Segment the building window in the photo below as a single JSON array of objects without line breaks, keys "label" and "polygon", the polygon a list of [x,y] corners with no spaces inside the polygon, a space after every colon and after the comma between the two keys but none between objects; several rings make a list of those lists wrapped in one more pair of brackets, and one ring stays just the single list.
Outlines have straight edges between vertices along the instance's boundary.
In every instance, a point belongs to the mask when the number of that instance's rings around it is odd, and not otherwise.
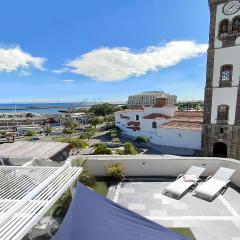
[{"label": "building window", "polygon": [[152,122],[152,128],[155,128],[153,129],[157,128],[157,124],[154,120],[154,122]]},{"label": "building window", "polygon": [[233,33],[239,33],[240,31],[240,16],[237,17],[233,19],[232,29]]},{"label": "building window", "polygon": [[220,128],[219,131],[220,134],[224,134],[224,129],[222,128]]},{"label": "building window", "polygon": [[229,116],[229,106],[227,105],[219,105],[218,108],[218,120],[222,120],[227,121]]},{"label": "building window", "polygon": [[220,37],[227,34],[228,33],[229,21],[230,20],[225,19],[221,21],[219,25],[219,32],[218,36]]},{"label": "building window", "polygon": [[139,115],[136,115],[136,121],[139,121]]},{"label": "building window", "polygon": [[232,77],[233,67],[232,65],[225,65],[221,67],[221,74],[220,81],[232,81]]}]

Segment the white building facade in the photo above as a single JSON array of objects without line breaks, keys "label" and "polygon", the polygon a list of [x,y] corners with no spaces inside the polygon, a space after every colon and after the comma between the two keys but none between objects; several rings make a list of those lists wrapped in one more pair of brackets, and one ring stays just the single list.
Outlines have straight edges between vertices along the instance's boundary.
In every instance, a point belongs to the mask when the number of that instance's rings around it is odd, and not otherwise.
[{"label": "white building facade", "polygon": [[172,106],[175,106],[177,102],[177,96],[166,93],[162,91],[150,91],[148,92],[144,92],[142,93],[129,96],[128,97],[128,107],[130,108],[134,108],[138,106],[151,106],[155,104],[156,104],[156,99],[160,97],[166,97],[167,99],[167,103]]},{"label": "white building facade", "polygon": [[201,150],[201,137],[202,131],[203,111],[178,111],[177,107],[167,105],[167,98],[157,98],[156,105],[149,107],[141,107],[141,109],[134,110],[132,109],[121,111],[115,113],[115,122],[116,126],[120,128],[124,134],[135,137],[142,136],[146,136],[150,138],[150,142],[157,145],[181,148],[197,150]]},{"label": "white building facade", "polygon": [[204,123],[202,145],[203,151],[206,156],[215,156],[228,157],[240,159],[240,89],[239,85],[240,77],[240,0],[209,0],[211,16],[209,45],[208,56],[207,78],[205,92],[205,106]]}]

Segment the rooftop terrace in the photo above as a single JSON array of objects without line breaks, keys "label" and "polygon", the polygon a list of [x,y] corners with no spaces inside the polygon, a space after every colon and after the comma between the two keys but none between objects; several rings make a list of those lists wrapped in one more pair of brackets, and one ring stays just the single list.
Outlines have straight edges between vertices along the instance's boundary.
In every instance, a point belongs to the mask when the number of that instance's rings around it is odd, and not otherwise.
[{"label": "rooftop terrace", "polygon": [[240,194],[234,188],[229,188],[223,196],[220,196],[212,202],[207,202],[194,197],[190,193],[186,195],[180,200],[176,200],[162,195],[162,192],[169,182],[147,182],[142,181],[138,182],[124,182],[119,184],[117,188],[113,187],[109,189],[108,198],[158,223],[170,228],[175,227],[182,227],[191,228],[191,229],[197,240],[240,240]]},{"label": "rooftop terrace", "polygon": [[7,143],[0,145],[0,158],[10,158],[11,160],[12,165],[22,165],[32,159],[50,159],[57,155],[59,153],[65,150],[69,147],[69,144],[65,143],[53,142],[40,142],[20,141],[16,141],[18,142],[11,143]]},{"label": "rooftop terrace", "polygon": [[[134,156],[87,156],[87,167],[93,175],[100,176],[104,176],[106,166],[118,163],[122,165],[125,175],[132,181],[120,183],[116,188],[109,188],[108,198],[166,227],[173,228],[190,228],[195,236],[197,240],[240,240],[240,161],[232,159],[191,157],[164,156],[156,155],[138,155]],[[220,167],[224,167],[234,169],[235,173],[231,178],[232,184],[223,195],[221,195],[212,202],[208,202],[192,196],[191,192],[187,194],[182,198],[177,200],[161,195],[166,186],[180,174],[184,173],[192,166],[198,166],[206,169],[201,177],[206,177],[214,174]]]}]

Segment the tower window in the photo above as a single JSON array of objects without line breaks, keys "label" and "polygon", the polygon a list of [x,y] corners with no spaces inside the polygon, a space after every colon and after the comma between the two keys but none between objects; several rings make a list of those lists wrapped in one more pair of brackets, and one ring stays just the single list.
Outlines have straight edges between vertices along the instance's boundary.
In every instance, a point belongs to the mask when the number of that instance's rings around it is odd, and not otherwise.
[{"label": "tower window", "polygon": [[240,31],[240,16],[237,17],[233,19],[232,29],[233,33],[239,33]]},{"label": "tower window", "polygon": [[220,128],[219,131],[220,134],[223,134],[224,133],[224,129],[222,128]]},{"label": "tower window", "polygon": [[157,128],[157,124],[154,120],[154,122],[152,122],[152,128],[155,128],[153,129]]},{"label": "tower window", "polygon": [[219,34],[217,35],[222,36],[228,33],[229,21],[230,20],[225,19],[221,21],[219,25]]},{"label": "tower window", "polygon": [[227,121],[229,116],[229,106],[227,105],[219,105],[218,108],[218,120],[223,120]]},{"label": "tower window", "polygon": [[225,65],[221,67],[220,81],[222,82],[227,81],[232,81],[232,77],[233,67],[232,65]]},{"label": "tower window", "polygon": [[136,115],[136,121],[139,121],[139,115]]}]

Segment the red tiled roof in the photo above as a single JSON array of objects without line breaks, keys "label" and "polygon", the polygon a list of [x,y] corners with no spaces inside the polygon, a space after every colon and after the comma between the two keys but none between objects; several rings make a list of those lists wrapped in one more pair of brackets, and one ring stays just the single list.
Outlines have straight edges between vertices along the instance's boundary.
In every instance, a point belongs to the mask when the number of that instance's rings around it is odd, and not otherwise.
[{"label": "red tiled roof", "polygon": [[152,113],[152,114],[145,116],[144,119],[160,119],[158,120],[164,119],[168,119],[172,118],[168,116],[160,113]]},{"label": "red tiled roof", "polygon": [[160,126],[160,128],[173,129],[193,130],[202,130],[203,116],[203,111],[176,111],[174,115],[169,122]]},{"label": "red tiled roof", "polygon": [[141,109],[125,109],[127,110],[122,110],[116,112],[122,113],[131,112],[142,112],[145,110]]},{"label": "red tiled roof", "polygon": [[190,121],[199,122],[203,122],[203,111],[176,111],[173,117],[172,116],[172,120],[181,121]]},{"label": "red tiled roof", "polygon": [[130,121],[129,123],[128,121],[128,126],[132,126],[131,125],[135,126],[139,126],[140,124],[140,122],[134,121]]},{"label": "red tiled roof", "polygon": [[205,112],[201,111],[176,111],[174,115],[174,116],[179,117],[203,117],[203,113]]},{"label": "red tiled roof", "polygon": [[120,118],[125,119],[129,119],[131,117],[125,116],[120,116]]},{"label": "red tiled roof", "polygon": [[171,129],[169,128],[174,129],[191,130],[200,130],[198,131],[202,130],[202,122],[196,121],[183,121],[173,120],[160,126],[160,128]]}]

